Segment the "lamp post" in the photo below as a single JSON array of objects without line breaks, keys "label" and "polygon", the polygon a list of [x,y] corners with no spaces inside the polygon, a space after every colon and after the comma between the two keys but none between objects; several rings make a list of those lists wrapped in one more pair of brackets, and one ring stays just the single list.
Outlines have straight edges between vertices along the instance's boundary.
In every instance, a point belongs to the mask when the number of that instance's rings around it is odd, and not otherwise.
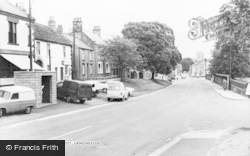
[{"label": "lamp post", "polygon": [[33,69],[33,64],[32,61],[33,63],[32,49],[32,31],[31,33],[32,27],[32,19],[31,8],[31,4],[30,0],[29,1],[29,40],[30,54],[30,71],[34,70]]}]

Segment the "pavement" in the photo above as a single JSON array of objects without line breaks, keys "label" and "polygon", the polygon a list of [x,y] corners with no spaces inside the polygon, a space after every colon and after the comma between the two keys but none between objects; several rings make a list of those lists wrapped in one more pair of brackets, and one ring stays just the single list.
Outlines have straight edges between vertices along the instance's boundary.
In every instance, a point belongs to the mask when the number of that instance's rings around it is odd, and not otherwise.
[{"label": "pavement", "polygon": [[250,101],[250,97],[249,99],[248,97],[234,92],[230,90],[224,90],[223,87],[217,84],[212,82],[212,81],[202,78],[200,79],[203,79],[206,84],[208,85],[215,91],[220,95],[225,98],[233,100],[241,100]]}]

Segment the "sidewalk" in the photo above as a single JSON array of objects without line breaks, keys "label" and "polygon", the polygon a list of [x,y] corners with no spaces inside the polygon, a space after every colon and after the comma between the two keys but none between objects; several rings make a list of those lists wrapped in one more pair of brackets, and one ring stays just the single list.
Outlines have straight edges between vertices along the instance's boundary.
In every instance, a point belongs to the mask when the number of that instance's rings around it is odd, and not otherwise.
[{"label": "sidewalk", "polygon": [[226,91],[222,88],[223,87],[215,83],[213,83],[209,80],[203,79],[206,84],[208,85],[215,91],[220,95],[225,98],[233,100],[237,100],[250,101],[250,100],[247,96],[241,95],[230,90],[226,90]]},{"label": "sidewalk", "polygon": [[66,113],[83,110],[89,108],[109,104],[109,103],[106,99],[106,94],[98,94],[97,97],[93,98],[91,101],[87,101],[83,104],[77,103],[67,103],[66,101],[58,100],[58,103],[53,105],[51,105],[44,107],[37,108],[32,110],[33,111],[29,114],[25,114],[21,112],[16,113],[12,114],[7,114],[0,118],[0,128],[3,127],[15,124],[23,123],[38,119]]}]

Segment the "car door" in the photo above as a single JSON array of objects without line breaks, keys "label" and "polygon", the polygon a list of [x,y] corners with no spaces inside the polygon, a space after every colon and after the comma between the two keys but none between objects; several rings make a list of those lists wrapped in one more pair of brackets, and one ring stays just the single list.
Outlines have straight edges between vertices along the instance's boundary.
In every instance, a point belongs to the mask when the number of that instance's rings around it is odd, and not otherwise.
[{"label": "car door", "polygon": [[63,82],[59,82],[57,85],[57,97],[62,98],[64,97],[63,84]]},{"label": "car door", "polygon": [[9,112],[13,112],[20,111],[20,104],[19,93],[13,93],[11,96],[10,101],[6,106],[7,111]]}]

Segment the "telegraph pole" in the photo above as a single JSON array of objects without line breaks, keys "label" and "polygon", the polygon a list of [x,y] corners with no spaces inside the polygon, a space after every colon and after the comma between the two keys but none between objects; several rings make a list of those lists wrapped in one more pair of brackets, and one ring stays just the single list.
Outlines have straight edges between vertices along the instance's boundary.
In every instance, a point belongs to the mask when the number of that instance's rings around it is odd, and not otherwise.
[{"label": "telegraph pole", "polygon": [[29,39],[30,53],[30,71],[33,71],[33,62],[32,47],[32,30],[31,32],[32,28],[32,19],[31,8],[31,4],[30,0],[29,1]]}]

